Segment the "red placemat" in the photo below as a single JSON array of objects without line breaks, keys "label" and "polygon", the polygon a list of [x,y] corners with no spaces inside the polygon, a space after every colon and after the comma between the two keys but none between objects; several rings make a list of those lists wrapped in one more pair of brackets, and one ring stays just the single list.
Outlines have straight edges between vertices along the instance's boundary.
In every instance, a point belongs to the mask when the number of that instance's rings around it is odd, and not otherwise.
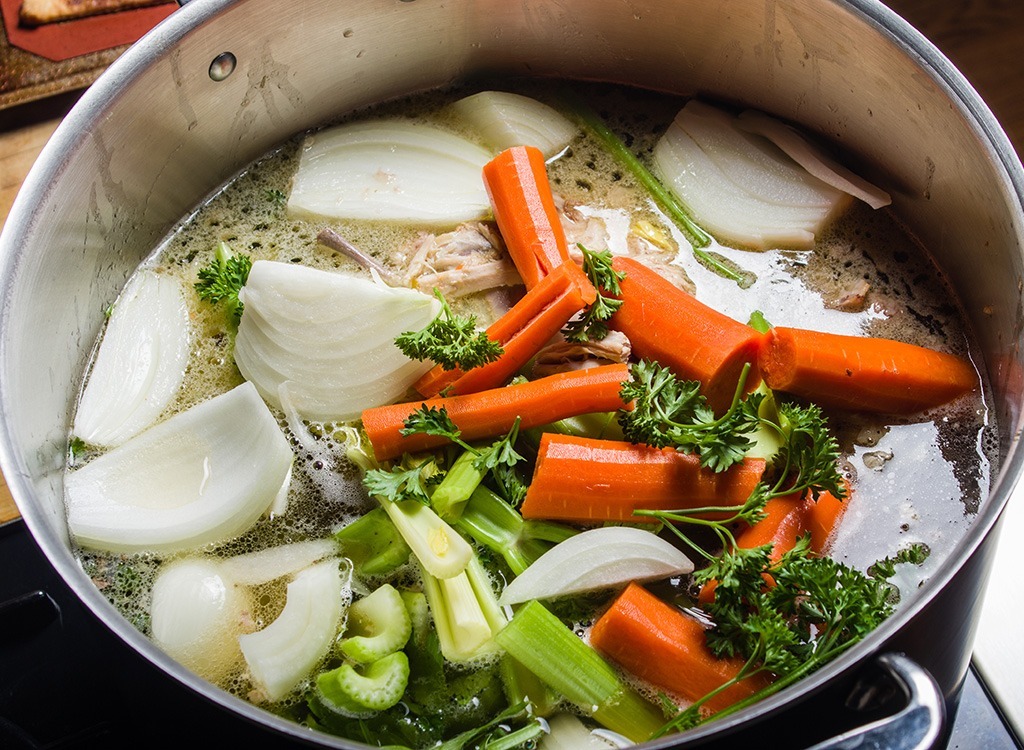
[{"label": "red placemat", "polygon": [[177,8],[177,3],[170,3],[110,13],[29,28],[18,26],[18,15],[22,0],[0,0],[6,36],[10,45],[53,61],[62,61],[90,53],[122,45],[133,43]]},{"label": "red placemat", "polygon": [[42,26],[34,29],[22,28],[17,24],[21,0],[0,0],[3,24],[0,28],[0,109],[56,94],[86,87],[131,44],[178,8],[178,4],[170,2],[155,6],[111,13]]}]

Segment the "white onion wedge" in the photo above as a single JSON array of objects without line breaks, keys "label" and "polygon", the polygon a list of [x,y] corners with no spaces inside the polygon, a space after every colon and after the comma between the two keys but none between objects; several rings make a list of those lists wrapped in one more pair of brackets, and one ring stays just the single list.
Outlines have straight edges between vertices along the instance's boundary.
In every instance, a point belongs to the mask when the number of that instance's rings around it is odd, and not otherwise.
[{"label": "white onion wedge", "polygon": [[691,573],[694,568],[693,563],[673,545],[649,531],[628,527],[604,527],[585,531],[557,544],[539,558],[505,588],[498,600],[502,606],[621,586],[633,581],[644,581]]},{"label": "white onion wedge", "polygon": [[130,280],[114,306],[83,392],[73,427],[74,435],[91,445],[106,447],[118,445],[153,424],[177,394],[184,376],[190,347],[189,319],[181,282],[172,277],[143,270]]},{"label": "white onion wedge", "polygon": [[272,414],[251,384],[246,383],[173,417],[68,474],[65,482],[69,529],[81,546],[120,552],[150,551],[164,553],[199,547],[230,539],[248,530],[276,499],[290,473],[293,455]]},{"label": "white onion wedge", "polygon": [[498,91],[483,91],[456,101],[450,108],[453,113],[467,123],[490,146],[497,152],[516,146],[536,146],[548,159],[563,150],[571,141],[580,129],[555,109],[535,99],[514,93]]},{"label": "white onion wedge", "polygon": [[722,240],[758,249],[777,247],[807,248],[813,245],[815,234],[848,203],[849,196],[811,175],[766,139],[738,130],[729,114],[692,100],[680,112],[656,146],[652,155],[655,169],[667,187],[685,204],[699,224]]},{"label": "white onion wedge", "polygon": [[288,203],[289,213],[340,219],[384,220],[439,225],[454,225],[463,221],[485,218],[490,212],[490,204],[481,176],[482,166],[492,158],[487,150],[462,137],[426,124],[399,120],[379,120],[342,125],[321,131],[308,137],[303,147]]},{"label": "white onion wedge", "polygon": [[254,683],[272,701],[280,701],[299,685],[325,657],[333,644],[345,606],[347,583],[341,572],[338,558],[331,558],[301,572],[288,584],[286,604],[279,616],[263,630],[237,637]]},{"label": "white onion wedge", "polygon": [[811,174],[835,188],[863,201],[875,209],[891,204],[891,196],[885,191],[857,175],[816,148],[796,129],[781,121],[755,110],[741,112],[737,119],[737,126],[744,130],[767,138]]},{"label": "white onion wedge", "polygon": [[152,589],[151,619],[153,639],[158,646],[184,666],[206,679],[216,682],[231,673],[240,662],[242,657],[237,638],[242,629],[244,619],[252,612],[249,592],[224,574],[223,565],[212,559],[189,558],[175,561],[160,568]]},{"label": "white onion wedge", "polygon": [[280,262],[258,261],[253,264],[246,284],[239,295],[245,306],[235,341],[234,358],[243,376],[253,383],[267,402],[280,409],[280,387],[285,382],[290,403],[302,418],[316,421],[347,420],[357,417],[363,409],[397,400],[433,364],[409,359],[394,344],[395,337],[402,332],[423,329],[441,309],[437,299],[410,289],[389,287],[377,281]]},{"label": "white onion wedge", "polygon": [[338,544],[332,539],[315,539],[276,546],[255,552],[238,555],[225,559],[221,563],[222,574],[238,585],[254,586],[286,576],[292,575],[324,559],[338,554]]},{"label": "white onion wedge", "polygon": [[537,750],[612,750],[631,746],[633,743],[624,737],[607,731],[599,734],[588,729],[579,718],[574,715],[565,713],[559,713],[548,719],[549,733],[542,737]]}]

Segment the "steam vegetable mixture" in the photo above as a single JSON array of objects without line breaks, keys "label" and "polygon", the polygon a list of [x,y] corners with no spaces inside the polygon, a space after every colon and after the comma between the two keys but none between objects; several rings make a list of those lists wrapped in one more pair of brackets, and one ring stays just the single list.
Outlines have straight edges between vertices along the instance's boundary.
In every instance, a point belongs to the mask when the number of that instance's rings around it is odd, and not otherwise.
[{"label": "steam vegetable mixture", "polygon": [[991,434],[982,389],[955,306],[926,256],[889,213],[887,193],[843,167],[800,132],[764,114],[612,87],[576,87],[577,94],[534,85],[521,91],[447,92],[386,105],[293,141],[246,169],[174,231],[113,303],[76,411],[67,479],[67,517],[84,565],[112,601],[162,648],[207,680],[310,727],[373,745],[415,748],[619,748],[716,719],[791,684],[858,642],[918,586],[963,532],[987,489]]}]

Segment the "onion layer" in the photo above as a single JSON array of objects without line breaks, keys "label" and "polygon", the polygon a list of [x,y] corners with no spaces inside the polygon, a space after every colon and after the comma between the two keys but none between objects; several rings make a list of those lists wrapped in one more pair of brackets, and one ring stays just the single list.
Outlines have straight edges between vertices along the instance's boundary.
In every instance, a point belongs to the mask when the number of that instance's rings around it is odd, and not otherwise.
[{"label": "onion layer", "polygon": [[462,221],[485,218],[490,212],[490,204],[481,176],[482,166],[492,158],[487,150],[457,135],[425,124],[399,120],[378,120],[344,125],[324,130],[309,136],[303,147],[287,208],[295,214],[341,219],[383,220],[453,226]]},{"label": "onion layer", "polygon": [[292,453],[274,418],[252,385],[247,383],[196,406],[152,428],[69,474],[65,482],[69,529],[81,546],[121,552],[150,551],[164,553],[199,547],[230,539],[248,530],[273,502],[291,473]]},{"label": "onion layer", "polygon": [[239,636],[238,641],[254,682],[271,701],[278,701],[284,698],[302,682],[326,656],[334,641],[344,609],[346,584],[339,567],[339,559],[333,558],[300,572],[287,587],[287,599],[283,611],[270,625],[258,632]]},{"label": "onion layer", "polygon": [[176,278],[143,270],[131,279],[113,308],[78,408],[73,429],[75,435],[89,444],[104,447],[117,445],[134,436],[153,423],[176,396],[184,376],[189,354],[189,319],[181,284]]},{"label": "onion layer", "polygon": [[532,98],[513,93],[497,91],[484,91],[456,101],[451,107],[452,112],[465,121],[490,146],[498,152],[514,146],[533,146],[541,150],[546,158],[550,158],[565,148],[571,141],[578,131],[578,127],[556,110],[545,104]]},{"label": "onion layer", "polygon": [[673,545],[649,531],[628,527],[603,527],[585,531],[557,544],[539,558],[505,588],[498,600],[502,606],[620,586],[632,581],[654,580],[693,572],[693,563]]},{"label": "onion layer", "polygon": [[720,239],[759,249],[781,246],[803,248],[813,245],[815,233],[848,203],[848,195],[814,177],[765,138],[739,130],[732,115],[696,101],[690,101],[678,114],[654,149],[653,156],[655,168],[666,185],[687,207],[702,226]]},{"label": "onion layer", "polygon": [[227,676],[242,659],[237,637],[251,608],[250,594],[225,575],[222,565],[211,559],[192,558],[175,561],[161,568],[152,587],[151,621],[153,639],[158,646],[184,666],[206,679],[216,682]]},{"label": "onion layer", "polygon": [[288,399],[300,417],[317,421],[344,420],[356,418],[363,409],[395,401],[432,365],[411,360],[396,347],[393,340],[400,333],[425,327],[439,311],[439,303],[432,297],[410,289],[390,287],[371,280],[286,263],[259,261],[254,263],[240,297],[245,306],[235,343],[234,358],[243,376],[253,383],[267,402],[281,409],[279,387],[286,382]]}]

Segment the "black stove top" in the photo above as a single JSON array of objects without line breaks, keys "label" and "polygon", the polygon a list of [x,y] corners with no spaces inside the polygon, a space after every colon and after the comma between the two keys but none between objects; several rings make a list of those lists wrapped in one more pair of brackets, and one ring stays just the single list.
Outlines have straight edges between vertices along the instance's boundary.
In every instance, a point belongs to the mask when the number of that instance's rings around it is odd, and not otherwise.
[{"label": "black stove top", "polygon": [[[128,647],[81,605],[39,550],[23,522],[16,521],[0,527],[0,749],[42,748],[118,750],[122,748],[290,747],[296,744],[224,711],[168,677]],[[1019,748],[972,670],[969,674],[949,745],[950,750],[1015,750]]]}]

